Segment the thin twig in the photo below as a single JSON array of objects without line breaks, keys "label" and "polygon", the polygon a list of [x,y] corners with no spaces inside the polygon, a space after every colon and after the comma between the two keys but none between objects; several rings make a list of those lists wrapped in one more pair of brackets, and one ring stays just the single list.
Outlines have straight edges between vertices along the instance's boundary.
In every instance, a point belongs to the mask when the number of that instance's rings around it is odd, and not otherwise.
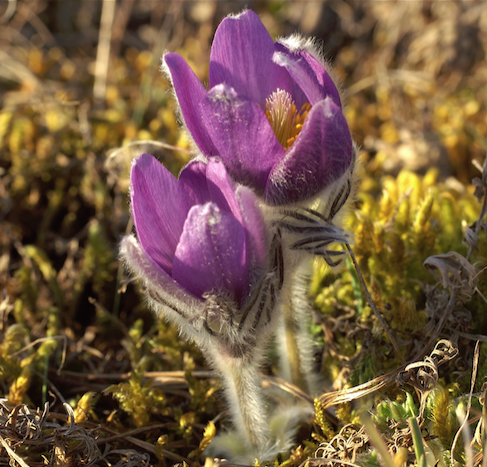
[{"label": "thin twig", "polygon": [[[487,174],[486,175],[487,165],[487,153],[482,166],[483,167],[479,167],[479,164],[474,162],[475,167],[478,168],[482,175],[481,179],[484,185],[484,195],[482,200],[482,204],[478,220],[475,227],[475,234],[477,238],[481,230],[482,225],[482,221],[487,211],[487,191],[485,188],[485,182]],[[466,257],[468,261],[474,250],[474,246],[470,244]]]},{"label": "thin twig", "polygon": [[455,334],[457,334],[461,337],[471,340],[473,340],[483,342],[487,342],[487,335],[473,334],[471,334],[459,331],[455,331]]},{"label": "thin twig", "polygon": [[[102,379],[120,381],[126,380],[130,377],[130,373],[90,373],[90,374],[64,370],[61,375],[92,381]],[[179,383],[186,383],[185,375],[186,371],[161,371],[155,372],[144,372],[143,377],[151,379],[167,379]],[[191,375],[196,378],[206,379],[211,378],[216,376],[213,371],[203,370],[193,371],[192,370]]]},{"label": "thin twig", "polygon": [[422,359],[427,353],[429,348],[433,346],[441,331],[446,321],[450,316],[453,310],[455,303],[458,289],[454,288],[451,293],[449,301],[445,310],[444,311],[440,320],[437,324],[428,342],[423,348],[412,360],[415,361]]},{"label": "thin twig", "polygon": [[112,56],[116,57],[119,56],[120,48],[121,43],[130,18],[135,0],[122,0],[122,1],[115,17],[112,30],[112,42],[111,44]]},{"label": "thin twig", "polygon": [[323,465],[324,464],[330,464],[328,463],[338,464],[350,467],[358,467],[358,464],[339,459],[335,458],[331,459],[321,458],[316,458],[314,459],[308,459],[299,466],[300,467],[308,466],[309,467],[319,467]]},{"label": "thin twig", "polygon": [[129,331],[128,329],[122,321],[117,317],[112,314],[104,307],[94,298],[89,296],[88,300],[90,303],[94,305],[96,309],[100,311],[109,319],[120,328],[125,335],[129,335]]},{"label": "thin twig", "polygon": [[191,155],[195,152],[184,148],[178,147],[170,144],[155,140],[138,140],[129,143],[115,150],[110,152],[109,159],[112,159],[116,157],[124,150],[131,147],[141,145],[149,145],[163,148],[181,152]]},{"label": "thin twig", "polygon": [[64,365],[65,361],[67,352],[67,336],[53,336],[51,337],[46,337],[37,339],[22,348],[18,351],[12,354],[13,357],[19,355],[26,350],[40,343],[51,340],[63,340],[63,346],[62,359],[59,367],[57,371],[59,375]]},{"label": "thin twig", "polygon": [[[36,31],[43,44],[41,45],[46,45],[49,47],[53,47],[58,45],[53,35],[47,26],[43,22],[36,13],[36,12],[31,9],[27,2],[20,2],[17,6],[17,13],[22,15],[30,24]],[[37,43],[36,46],[40,46]]]},{"label": "thin twig", "polygon": [[8,4],[7,8],[3,14],[0,18],[0,24],[2,24],[8,22],[13,15],[15,13],[17,4],[17,0],[8,0]]},{"label": "thin twig", "polygon": [[325,410],[326,409],[332,406],[355,400],[377,391],[395,382],[397,375],[406,368],[406,363],[403,366],[393,371],[375,378],[360,385],[347,389],[326,393],[319,397],[320,402]]},{"label": "thin twig", "polygon": [[314,401],[312,397],[307,394],[294,384],[283,379],[279,377],[271,376],[267,375],[263,375],[262,378],[263,382],[266,382],[275,386],[310,404],[313,405]]},{"label": "thin twig", "polygon": [[29,465],[24,462],[21,457],[16,454],[11,448],[10,446],[5,439],[1,436],[0,437],[0,442],[6,451],[10,458],[17,462],[21,467],[29,467]]},{"label": "thin twig", "polygon": [[375,305],[366,285],[358,264],[351,248],[349,244],[345,243],[347,249],[354,264],[356,271],[363,290],[366,296],[369,305],[382,326],[386,334],[393,346],[396,353],[400,360],[403,364],[406,362],[394,337],[387,324],[384,320],[381,314]]},{"label": "thin twig", "polygon": [[[479,358],[480,350],[480,341],[477,341],[474,351],[473,365],[472,369],[471,388],[469,393],[467,407],[464,419],[456,434],[452,444],[451,453],[451,465],[455,465],[454,455],[455,453],[456,445],[461,434],[468,421],[469,416],[470,412],[473,393],[475,386],[477,374]],[[471,460],[472,459],[471,450],[470,451],[470,455],[467,455],[467,461],[470,456],[470,465],[472,465]],[[466,446],[468,440],[466,440],[464,435],[464,439]]]},{"label": "thin twig", "polygon": [[100,438],[95,440],[95,444],[99,445],[108,443],[119,439],[137,435],[138,434],[148,431],[155,430],[168,429],[166,428],[177,426],[177,423],[174,422],[170,423],[166,423],[149,426],[146,426],[139,428],[123,433],[114,434],[106,438]]},{"label": "thin twig", "polygon": [[171,33],[181,13],[184,2],[178,2],[170,0],[167,13],[157,35],[157,38],[151,51],[152,57],[157,57],[156,61],[153,59],[145,70],[141,79],[140,92],[136,102],[135,101],[132,119],[138,126],[141,123],[150,99],[150,95],[152,84],[154,77],[154,73],[159,65],[159,60],[165,48]]},{"label": "thin twig", "polygon": [[93,92],[95,101],[101,101],[105,98],[110,52],[110,46],[112,30],[116,1],[110,0],[103,0],[99,37],[99,41],[97,49],[97,53],[95,69],[95,76]]}]

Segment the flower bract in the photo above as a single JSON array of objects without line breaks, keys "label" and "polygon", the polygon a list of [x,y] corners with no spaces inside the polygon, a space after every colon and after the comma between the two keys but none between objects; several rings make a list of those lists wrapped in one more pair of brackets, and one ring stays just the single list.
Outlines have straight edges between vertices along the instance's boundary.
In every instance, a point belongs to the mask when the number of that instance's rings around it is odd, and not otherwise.
[{"label": "flower bract", "polygon": [[185,124],[196,145],[207,158],[220,157],[232,178],[239,183],[249,186],[270,205],[282,205],[307,200],[317,195],[341,177],[353,162],[353,147],[349,129],[342,111],[340,95],[324,64],[311,43],[292,37],[274,42],[256,14],[250,10],[239,15],[228,17],[218,27],[211,50],[209,72],[209,91],[205,88],[182,57],[174,52],[164,55],[164,65],[171,79]]}]

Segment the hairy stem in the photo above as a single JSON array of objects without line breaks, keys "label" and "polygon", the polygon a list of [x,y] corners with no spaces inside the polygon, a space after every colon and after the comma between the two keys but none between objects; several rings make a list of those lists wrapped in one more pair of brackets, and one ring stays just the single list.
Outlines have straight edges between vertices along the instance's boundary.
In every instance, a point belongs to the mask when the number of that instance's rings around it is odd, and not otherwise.
[{"label": "hairy stem", "polygon": [[[261,358],[247,358],[240,359],[223,356],[220,352],[215,356],[216,350],[213,354],[213,361],[223,378],[225,394],[228,402],[234,426],[240,437],[254,453],[257,459],[269,447],[270,437],[266,404],[265,404],[261,386],[261,378],[258,370]],[[253,349],[255,353],[263,353],[264,349],[260,349],[258,345]]]},{"label": "hairy stem", "polygon": [[278,335],[278,346],[281,374],[283,378],[289,381],[307,393],[313,395],[318,388],[318,378],[314,368],[313,344],[310,332],[310,321],[311,313],[307,299],[306,286],[303,277],[303,265],[295,271],[284,286],[282,294],[282,330]]},{"label": "hairy stem", "polygon": [[299,325],[296,321],[296,316],[294,316],[294,310],[291,290],[288,287],[283,294],[283,302],[282,306],[284,331],[281,335],[280,340],[280,364],[284,377],[304,391],[308,393],[308,389],[303,372],[300,352],[297,340],[299,332],[298,329]]}]

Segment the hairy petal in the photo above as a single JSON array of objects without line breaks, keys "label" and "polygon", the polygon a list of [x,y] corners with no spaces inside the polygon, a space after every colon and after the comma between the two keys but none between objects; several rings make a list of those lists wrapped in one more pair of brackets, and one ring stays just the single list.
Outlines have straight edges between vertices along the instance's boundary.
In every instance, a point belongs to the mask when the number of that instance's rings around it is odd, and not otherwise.
[{"label": "hairy petal", "polygon": [[274,62],[285,68],[303,91],[307,97],[312,106],[329,96],[337,106],[341,108],[341,100],[337,89],[333,81],[321,63],[308,52],[305,50],[291,50],[283,44],[276,43],[276,52],[273,57]]},{"label": "hairy petal", "polygon": [[203,303],[201,299],[190,294],[172,279],[166,272],[155,266],[153,262],[147,255],[133,235],[123,237],[120,246],[120,253],[122,258],[137,277],[144,281],[145,285],[158,293],[169,305],[182,311],[191,309],[193,314],[195,309],[201,307]]},{"label": "hairy petal", "polygon": [[268,250],[268,242],[266,230],[261,210],[258,205],[259,201],[257,197],[252,190],[244,186],[240,185],[236,191],[236,197],[239,204],[243,219],[243,223],[248,235],[248,248],[249,256],[248,260],[252,267],[263,268],[267,268]]},{"label": "hairy petal", "polygon": [[222,160],[233,179],[240,183],[252,186],[259,194],[263,193],[269,172],[275,163],[283,156],[285,152],[275,135],[263,110],[254,102],[244,97],[237,95],[234,89],[224,85],[218,85],[210,91],[201,104],[206,128],[213,141]]},{"label": "hairy petal", "polygon": [[291,79],[285,69],[273,63],[274,43],[272,39],[256,13],[249,10],[239,15],[225,18],[217,28],[211,50],[209,74],[210,89],[219,84],[225,84],[234,88],[237,94],[245,96],[256,102],[264,109],[266,97],[279,88],[292,93],[293,88]]},{"label": "hairy petal", "polygon": [[203,206],[193,206],[185,223],[183,233],[176,251],[173,266],[173,278],[180,284],[193,294],[200,297],[209,292],[229,293],[238,301],[248,292],[248,270],[245,231],[241,224],[231,214],[223,212],[213,203],[208,203]]},{"label": "hairy petal", "polygon": [[191,161],[182,171],[179,178],[179,182],[181,189],[192,201],[193,205],[203,205],[210,201],[217,205],[221,210],[232,213],[241,223],[242,221],[240,209],[235,197],[235,190],[234,185],[227,172],[222,162],[217,158],[212,158],[206,163],[199,161]]},{"label": "hairy petal", "polygon": [[230,178],[226,169],[223,163],[220,159],[213,158],[209,160],[207,167],[207,177],[208,189],[210,196],[210,200],[218,206],[222,210],[233,214],[234,217],[242,224],[242,216],[240,208],[236,198],[234,183]]},{"label": "hairy petal", "polygon": [[340,177],[351,164],[353,156],[353,147],[350,132],[345,117],[339,108],[330,97],[315,105],[311,110],[296,141],[287,152],[284,158],[275,165],[271,172],[264,196],[265,202],[274,205],[284,204],[306,200],[316,195]]},{"label": "hairy petal", "polygon": [[187,196],[191,201],[191,205],[204,204],[210,201],[210,194],[208,190],[207,173],[207,164],[201,161],[195,160],[191,161],[184,167],[179,176],[179,187],[181,196]]},{"label": "hairy petal", "polygon": [[205,88],[196,76],[187,63],[179,54],[173,53],[166,53],[163,58],[164,64],[170,76],[176,95],[183,119],[191,135],[199,149],[207,156],[215,155],[215,149],[210,138],[206,132],[201,120],[202,119],[199,104],[204,98],[207,92]]},{"label": "hairy petal", "polygon": [[186,199],[180,196],[177,179],[158,161],[150,154],[142,154],[135,162],[131,171],[131,181],[132,185],[131,200],[133,216],[138,238],[144,250],[156,265],[171,276],[172,261],[184,224],[190,206]]},{"label": "hairy petal", "polygon": [[[150,303],[157,314],[163,315],[179,326],[181,330],[186,336],[200,341],[201,334],[197,322],[204,312],[205,305],[204,301],[185,290],[152,262],[135,238],[131,235],[123,238],[120,245],[120,254],[125,263],[136,276],[143,281]],[[187,324],[194,322],[194,326]]]}]

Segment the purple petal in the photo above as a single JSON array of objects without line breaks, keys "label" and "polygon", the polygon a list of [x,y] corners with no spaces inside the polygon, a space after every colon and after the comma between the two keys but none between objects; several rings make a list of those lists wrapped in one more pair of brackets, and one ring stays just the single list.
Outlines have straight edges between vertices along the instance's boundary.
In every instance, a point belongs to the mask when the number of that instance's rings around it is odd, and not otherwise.
[{"label": "purple petal", "polygon": [[210,201],[217,205],[221,210],[231,213],[242,223],[240,209],[235,196],[235,188],[222,162],[218,159],[212,158],[207,164],[200,161],[191,161],[182,171],[179,178],[180,189],[191,199],[193,205],[203,205]]},{"label": "purple petal", "polygon": [[181,196],[178,187],[178,183],[174,176],[160,163],[152,156],[148,154],[142,154],[135,162],[131,171],[132,192],[131,197],[133,216],[138,238],[144,250],[151,259],[156,264],[168,274],[171,275],[172,261],[184,224],[190,206],[188,200]]},{"label": "purple petal", "polygon": [[245,231],[241,224],[230,214],[223,212],[213,203],[208,203],[203,206],[195,206],[190,210],[174,259],[172,276],[176,281],[193,294],[200,297],[209,292],[229,292],[238,304],[248,291],[248,270]]},{"label": "purple petal", "polygon": [[124,237],[120,244],[120,253],[122,258],[130,268],[138,277],[144,281],[147,288],[158,295],[162,300],[171,306],[181,311],[190,309],[193,314],[198,314],[198,308],[202,307],[202,300],[190,294],[178,284],[162,270],[156,266],[143,250],[135,238],[131,235]]},{"label": "purple petal", "polygon": [[181,192],[186,194],[186,195],[191,201],[191,205],[204,204],[210,201],[210,195],[208,190],[207,173],[207,164],[201,161],[193,160],[186,165],[181,172],[179,178],[179,187]]},{"label": "purple petal", "polygon": [[[240,185],[236,189],[221,160],[213,158],[206,164],[195,161],[190,163],[182,172],[179,179],[179,184],[184,185],[186,193],[196,192],[205,193],[199,200],[190,194],[191,199],[195,199],[194,204],[205,204],[208,200],[219,207],[221,211],[231,213],[247,230],[251,248],[248,249],[250,254],[249,261],[257,267],[265,267],[267,259],[266,245],[267,241],[264,223],[258,203],[258,198],[250,189]],[[189,176],[188,172],[197,174],[197,176]]]},{"label": "purple petal", "polygon": [[288,151],[283,159],[276,164],[271,173],[264,195],[265,202],[274,205],[284,204],[306,200],[316,195],[340,177],[346,170],[352,161],[353,149],[351,135],[345,118],[339,107],[333,102],[330,97],[313,106],[296,141]]},{"label": "purple petal", "polygon": [[164,55],[163,60],[169,72],[174,88],[183,119],[191,135],[199,149],[207,156],[215,154],[213,145],[211,140],[206,132],[201,120],[201,113],[199,104],[207,94],[206,90],[184,59],[179,55],[175,53],[168,53]]},{"label": "purple petal", "polygon": [[322,64],[307,51],[301,49],[291,50],[285,44],[276,43],[275,47],[276,51],[273,57],[274,62],[284,67],[306,95],[311,105],[315,104],[329,96],[337,106],[341,108],[341,100],[337,89],[333,81]]},{"label": "purple petal", "polygon": [[222,210],[233,214],[233,215],[238,221],[242,223],[242,220],[240,208],[236,198],[234,184],[230,178],[226,169],[222,161],[214,158],[208,162],[207,171],[208,190],[210,194],[210,200]]},{"label": "purple petal", "polygon": [[207,131],[212,139],[223,162],[231,177],[239,183],[253,187],[259,194],[263,193],[270,170],[279,159],[284,156],[285,151],[277,139],[263,110],[254,102],[242,96],[238,96],[232,88],[224,85],[218,85],[210,91],[201,104]]},{"label": "purple petal", "polygon": [[253,268],[266,268],[268,261],[267,234],[264,221],[262,217],[262,213],[258,205],[259,201],[257,197],[251,189],[240,185],[236,191],[236,197],[239,204],[243,219],[243,224],[247,231],[248,237],[248,248],[250,256],[248,259]]},{"label": "purple petal", "polygon": [[272,62],[272,57],[274,53],[274,42],[258,17],[253,11],[249,10],[237,16],[228,17],[223,20],[217,29],[211,49],[209,75],[210,89],[219,84],[225,84],[234,88],[237,94],[245,96],[258,103],[261,107],[265,109],[265,100],[270,94],[278,89],[286,90],[291,94],[293,90],[292,82],[286,70]]}]

